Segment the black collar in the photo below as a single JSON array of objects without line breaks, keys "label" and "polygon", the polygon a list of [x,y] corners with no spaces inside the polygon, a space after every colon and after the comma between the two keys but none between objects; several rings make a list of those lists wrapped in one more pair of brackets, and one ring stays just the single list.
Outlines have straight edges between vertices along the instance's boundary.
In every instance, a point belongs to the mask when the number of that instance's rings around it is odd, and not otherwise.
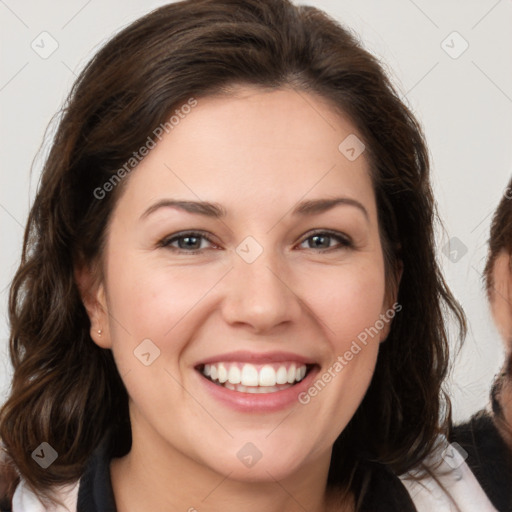
[{"label": "black collar", "polygon": [[110,461],[114,454],[114,450],[111,430],[104,437],[89,459],[86,465],[85,470],[80,480],[77,503],[77,512],[117,512],[110,476]]}]

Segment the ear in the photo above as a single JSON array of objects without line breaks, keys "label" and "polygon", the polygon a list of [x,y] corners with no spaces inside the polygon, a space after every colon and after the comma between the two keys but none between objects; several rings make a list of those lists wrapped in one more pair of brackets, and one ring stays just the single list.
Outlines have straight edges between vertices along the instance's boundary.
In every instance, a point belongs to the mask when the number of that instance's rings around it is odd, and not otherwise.
[{"label": "ear", "polygon": [[107,302],[103,280],[98,277],[98,273],[89,266],[84,265],[75,269],[75,280],[77,284],[81,298],[90,320],[90,334],[91,338],[96,344],[102,348],[111,348],[111,342],[109,328],[109,319]]},{"label": "ear", "polygon": [[399,259],[394,270],[394,275],[387,279],[387,287],[381,313],[381,318],[384,325],[380,332],[379,342],[384,342],[388,337],[393,319],[396,315],[402,309],[402,305],[397,302],[399,288],[403,272],[403,262]]},{"label": "ear", "polygon": [[511,255],[504,250],[497,255],[492,271],[492,280],[493,286],[489,291],[489,295],[492,313],[495,323],[504,341],[508,344],[507,349],[512,351],[512,282]]}]

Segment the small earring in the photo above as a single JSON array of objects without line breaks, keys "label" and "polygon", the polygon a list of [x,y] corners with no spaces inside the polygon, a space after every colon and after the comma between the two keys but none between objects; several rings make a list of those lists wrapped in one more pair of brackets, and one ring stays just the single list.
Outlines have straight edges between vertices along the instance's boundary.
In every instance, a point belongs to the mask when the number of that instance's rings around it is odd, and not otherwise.
[{"label": "small earring", "polygon": [[100,337],[102,336],[102,330],[100,329],[98,329],[97,332]]}]

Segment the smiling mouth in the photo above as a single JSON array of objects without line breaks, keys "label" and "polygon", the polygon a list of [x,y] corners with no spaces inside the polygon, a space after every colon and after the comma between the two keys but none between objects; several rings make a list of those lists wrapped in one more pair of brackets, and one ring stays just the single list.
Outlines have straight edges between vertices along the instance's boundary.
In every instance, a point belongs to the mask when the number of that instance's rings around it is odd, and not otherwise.
[{"label": "smiling mouth", "polygon": [[290,388],[302,381],[314,365],[308,365],[300,363],[288,362],[270,363],[257,365],[249,363],[235,362],[219,362],[201,365],[196,368],[205,378],[217,385],[236,392],[257,394],[278,392]]}]

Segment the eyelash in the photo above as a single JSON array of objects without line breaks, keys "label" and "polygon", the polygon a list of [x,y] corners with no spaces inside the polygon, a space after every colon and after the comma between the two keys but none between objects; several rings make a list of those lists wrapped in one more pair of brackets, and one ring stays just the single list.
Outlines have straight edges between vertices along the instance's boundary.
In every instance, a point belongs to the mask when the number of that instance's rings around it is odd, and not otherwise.
[{"label": "eyelash", "polygon": [[[170,245],[184,238],[201,238],[218,247],[204,232],[192,231],[187,231],[175,234],[162,240],[159,244],[160,247],[169,249],[175,252],[192,255],[201,253],[204,249],[186,250],[176,247]],[[354,247],[354,245],[350,238],[338,232],[327,230],[318,230],[310,233],[299,242],[299,246],[308,240],[316,236],[326,236],[338,240],[339,246],[325,248],[318,251],[322,253],[345,249]],[[316,250],[313,248],[309,247],[308,250]]]}]

